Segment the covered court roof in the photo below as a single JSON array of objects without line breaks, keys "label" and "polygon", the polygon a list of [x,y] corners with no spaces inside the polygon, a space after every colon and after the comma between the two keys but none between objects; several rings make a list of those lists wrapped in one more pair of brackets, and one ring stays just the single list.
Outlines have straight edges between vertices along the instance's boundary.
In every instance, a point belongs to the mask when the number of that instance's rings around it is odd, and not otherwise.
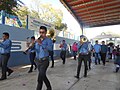
[{"label": "covered court roof", "polygon": [[85,27],[95,27],[104,26],[113,25],[120,24],[120,0],[60,0],[61,2],[69,11],[76,19],[78,21],[82,28]]}]

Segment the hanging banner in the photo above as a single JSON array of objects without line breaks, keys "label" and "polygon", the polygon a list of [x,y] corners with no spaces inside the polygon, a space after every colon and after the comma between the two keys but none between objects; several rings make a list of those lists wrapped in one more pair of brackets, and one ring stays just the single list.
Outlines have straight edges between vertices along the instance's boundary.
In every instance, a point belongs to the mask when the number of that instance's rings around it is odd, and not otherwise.
[{"label": "hanging banner", "polygon": [[18,27],[18,24],[16,18],[11,18],[5,17],[5,25],[14,26]]},{"label": "hanging banner", "polygon": [[33,30],[39,30],[40,26],[46,26],[49,30],[49,28],[53,28],[55,27],[51,24],[43,21],[44,20],[39,19],[29,16],[28,17],[28,29]]}]

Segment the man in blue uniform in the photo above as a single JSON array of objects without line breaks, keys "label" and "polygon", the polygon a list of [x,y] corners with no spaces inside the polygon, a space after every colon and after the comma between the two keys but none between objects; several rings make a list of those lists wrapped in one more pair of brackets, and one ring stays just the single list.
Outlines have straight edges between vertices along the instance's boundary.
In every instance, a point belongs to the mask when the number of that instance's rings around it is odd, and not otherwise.
[{"label": "man in blue uniform", "polygon": [[66,59],[66,55],[67,45],[65,41],[64,39],[60,45],[61,51],[60,56],[63,61],[63,64],[65,64]]},{"label": "man in blue uniform", "polygon": [[27,72],[30,73],[33,71],[33,67],[34,65],[35,67],[34,71],[35,69],[36,71],[37,66],[35,62],[34,62],[36,54],[35,51],[35,37],[33,36],[32,35],[30,43],[28,48],[24,53],[25,55],[28,51],[29,52],[29,56],[31,65],[30,70]]},{"label": "man in blue uniform", "polygon": [[52,46],[50,50],[49,51],[49,56],[51,57],[52,63],[51,68],[54,68],[54,46],[55,40],[52,40]]},{"label": "man in blue uniform", "polygon": [[1,55],[0,60],[1,58],[0,63],[0,65],[2,69],[2,75],[0,79],[0,80],[4,80],[7,79],[6,71],[7,73],[8,71],[8,76],[14,71],[12,70],[7,67],[8,61],[10,57],[10,53],[12,44],[11,40],[9,38],[9,33],[5,32],[3,34],[3,40],[4,41],[0,42],[0,53]]},{"label": "man in blue uniform", "polygon": [[90,44],[87,39],[84,35],[81,35],[80,38],[80,42],[78,44],[78,53],[79,53],[78,57],[78,61],[77,74],[75,77],[75,78],[79,79],[79,76],[82,64],[82,61],[84,61],[84,68],[85,66],[84,73],[84,77],[87,77],[87,72],[88,68],[87,63],[89,59],[89,51],[92,49],[88,46],[91,46],[88,44]]},{"label": "man in blue uniform", "polygon": [[[92,48],[94,48],[95,58],[95,64],[96,66],[99,62],[100,65],[101,56],[100,55],[101,50],[101,46],[102,45],[98,44],[98,40],[96,40],[95,43],[94,47]],[[98,59],[98,63],[97,61]]]},{"label": "man in blue uniform", "polygon": [[51,50],[52,46],[52,40],[46,36],[47,30],[48,29],[44,26],[41,26],[39,31],[40,35],[39,40],[38,38],[36,45],[35,43],[36,55],[36,62],[39,73],[38,78],[38,82],[37,89],[35,90],[42,90],[43,82],[44,82],[47,87],[47,90],[52,90],[50,83],[46,75],[46,71],[49,65],[49,50]]}]

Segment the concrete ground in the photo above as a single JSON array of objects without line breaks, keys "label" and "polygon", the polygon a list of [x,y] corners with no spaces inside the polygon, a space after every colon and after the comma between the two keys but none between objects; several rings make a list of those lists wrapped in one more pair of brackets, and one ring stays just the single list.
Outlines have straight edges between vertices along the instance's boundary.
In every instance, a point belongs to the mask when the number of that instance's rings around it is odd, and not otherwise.
[{"label": "concrete ground", "polygon": [[[78,81],[75,77],[74,79],[74,75],[76,75],[77,61],[76,61],[71,58],[67,58],[67,61],[65,65],[63,65],[61,60],[56,60],[55,64],[55,68],[48,68],[47,75],[51,83],[53,90],[120,90],[120,72],[116,73],[112,72],[114,71],[114,64],[111,62],[107,62],[106,66],[100,65],[94,65],[94,63],[92,64],[92,68],[88,73],[88,77],[86,78],[83,77],[83,68],[82,66],[81,77]],[[15,67],[13,68],[14,72],[11,76],[9,76],[7,80],[1,81],[0,82],[0,90],[34,90],[36,89],[37,81],[37,76],[38,72],[37,70],[29,74],[27,72],[29,68],[29,65],[25,66],[23,66]],[[46,90],[45,84],[43,87],[43,90]]]}]

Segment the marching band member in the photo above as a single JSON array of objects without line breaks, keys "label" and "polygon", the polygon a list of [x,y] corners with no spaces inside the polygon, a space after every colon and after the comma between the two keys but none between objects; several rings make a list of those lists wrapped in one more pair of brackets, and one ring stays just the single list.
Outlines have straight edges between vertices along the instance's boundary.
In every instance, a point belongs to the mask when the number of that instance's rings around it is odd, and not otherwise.
[{"label": "marching band member", "polygon": [[33,67],[34,65],[35,67],[34,71],[35,69],[36,71],[37,66],[34,60],[35,60],[36,53],[35,52],[35,37],[33,35],[31,38],[31,41],[28,48],[24,53],[27,54],[25,53],[29,52],[29,56],[31,65],[30,70],[27,72],[30,73],[33,71]]},{"label": "marching band member", "polygon": [[49,56],[51,57],[52,63],[51,68],[54,68],[54,46],[55,40],[52,40],[52,47],[49,51]]},{"label": "marching band member", "polygon": [[59,47],[61,48],[61,51],[60,56],[63,61],[63,64],[65,64],[66,59],[66,55],[67,45],[65,41],[66,40],[63,40]]},{"label": "marching band member", "polygon": [[8,72],[8,76],[12,74],[10,73],[13,73],[13,69],[12,71],[11,69],[7,67],[8,61],[10,57],[10,53],[12,44],[11,40],[9,38],[9,33],[5,32],[3,34],[3,40],[4,41],[0,42],[0,46],[1,50],[0,51],[1,56],[0,59],[1,57],[0,64],[0,65],[2,69],[2,75],[0,79],[0,80],[4,80],[8,78],[7,77],[6,72]]},{"label": "marching band member", "polygon": [[89,47],[89,43],[86,37],[87,36],[81,35],[80,38],[80,42],[78,44],[78,53],[79,53],[78,57],[78,61],[77,74],[75,77],[75,78],[79,79],[79,76],[82,64],[82,61],[84,61],[84,68],[85,66],[84,73],[84,77],[87,77],[87,72],[88,68],[87,63],[89,59],[89,54],[90,48]]},{"label": "marching band member", "polygon": [[52,40],[46,36],[47,30],[48,29],[44,26],[41,26],[39,31],[40,35],[40,37],[37,41],[35,45],[36,53],[36,59],[35,59],[37,66],[39,72],[38,79],[37,89],[35,90],[42,90],[43,82],[44,82],[47,87],[47,90],[52,90],[51,85],[46,75],[46,72],[49,65],[49,51],[52,47],[51,48],[52,44]]}]

